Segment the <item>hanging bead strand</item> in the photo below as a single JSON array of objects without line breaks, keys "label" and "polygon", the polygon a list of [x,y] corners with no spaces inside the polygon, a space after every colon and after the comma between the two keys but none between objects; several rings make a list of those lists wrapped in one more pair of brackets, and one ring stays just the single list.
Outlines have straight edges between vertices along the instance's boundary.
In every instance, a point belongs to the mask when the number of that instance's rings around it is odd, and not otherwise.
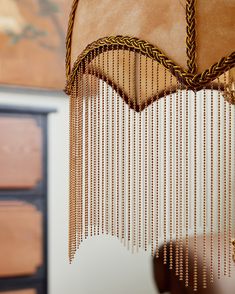
[{"label": "hanging bead strand", "polygon": [[[80,67],[75,81],[76,85],[75,98],[72,108],[73,107],[74,111],[76,110],[77,114],[75,120],[75,130],[76,128],[74,139],[76,136],[76,142],[74,142],[74,147],[76,155],[75,156],[80,164],[80,162],[81,162],[81,155],[82,157],[81,148],[81,144],[79,140],[81,139],[81,129],[82,119],[81,115],[82,111],[81,109],[82,107],[81,82],[80,80],[82,75],[81,72],[81,67]],[[76,202],[75,206],[76,212],[76,231],[74,232],[76,237],[76,249],[79,248],[80,244],[81,227],[80,218],[80,211],[81,207],[80,202],[81,194],[80,189],[82,177],[80,165],[76,168],[76,174],[75,187],[76,195],[75,193]],[[75,163],[74,161],[73,164]]]},{"label": "hanging bead strand", "polygon": [[[101,185],[100,184],[101,166],[100,161],[101,157],[100,153],[100,130],[101,112],[100,114],[101,101],[100,94],[102,94],[100,90],[100,85],[102,76],[101,76],[99,72],[98,77],[98,88],[97,107],[97,138],[98,142],[97,151],[98,154],[97,159],[97,166],[98,164],[97,173],[97,217],[97,224],[98,222],[97,229],[97,234],[100,235],[100,198],[101,193],[100,189]],[[102,52],[101,48],[99,48],[98,51],[98,70],[100,70],[101,63],[100,60],[100,55]]]},{"label": "hanging bead strand", "polygon": [[186,90],[186,110],[185,108],[186,116],[186,124],[185,128],[186,138],[186,169],[185,171],[186,175],[186,179],[185,198],[185,226],[186,230],[185,241],[185,286],[188,287],[189,285],[189,218],[188,214],[189,210],[189,169],[188,171],[189,165],[189,119],[188,115],[189,111],[189,93],[187,87]]},{"label": "hanging bead strand", "polygon": [[203,88],[203,271],[202,269],[203,288],[207,288],[207,259],[206,250],[207,252],[206,245],[206,238],[207,218],[207,195],[206,191],[207,189],[206,185],[207,181],[207,174],[206,165],[207,167],[206,160],[206,126],[207,122],[206,117],[207,117],[206,106],[206,90],[207,89]]},{"label": "hanging bead strand", "polygon": [[83,63],[81,71],[82,73],[81,78],[82,82],[81,93],[81,106],[80,104],[81,110],[81,122],[82,120],[81,127],[81,135],[82,141],[80,141],[81,143],[81,170],[80,168],[81,176],[80,196],[80,209],[81,207],[80,216],[80,222],[81,224],[80,229],[81,229],[80,234],[80,242],[82,242],[84,237],[83,235],[84,231],[84,185],[84,172],[85,174],[84,167],[84,157],[85,149],[83,145],[83,140],[85,140],[84,131],[84,121],[83,117],[85,113],[84,105],[85,93],[85,63]]},{"label": "hanging bead strand", "polygon": [[[93,125],[93,132],[94,148],[93,152],[94,152],[93,174],[93,194],[94,192],[93,199],[93,211],[94,211],[93,215],[94,231],[94,235],[98,234],[97,233],[97,99],[98,94],[97,91],[99,81],[98,77],[94,77],[95,81],[94,82],[94,98],[93,96],[94,103],[93,116],[94,120]],[[97,56],[94,60],[94,73],[97,69]],[[96,57],[96,53],[95,51],[95,55]]]},{"label": "hanging bead strand", "polygon": [[198,270],[197,241],[197,95],[195,90],[194,92],[194,291],[197,291],[198,283]]},{"label": "hanging bead strand", "polygon": [[[91,62],[90,77],[90,125],[90,155],[91,159],[90,168],[91,166],[90,173],[90,184],[91,182],[90,189],[90,235],[93,236],[93,219],[94,213],[93,215],[94,207],[94,189],[93,191],[94,183],[93,185],[94,179],[94,150],[95,152],[94,145],[94,137],[93,133],[94,125],[94,95],[93,91],[94,87],[93,83],[94,75],[94,67],[93,62]],[[91,56],[91,60],[93,61],[93,53]]]},{"label": "hanging bead strand", "polygon": [[222,278],[221,277],[221,94],[220,83],[220,79],[218,78],[218,124],[218,180],[217,178],[218,184],[218,279]]},{"label": "hanging bead strand", "polygon": [[85,62],[85,238],[89,237],[88,236],[88,221],[89,217],[88,213],[89,199],[89,124],[88,126],[89,118],[89,94],[88,75],[88,59],[86,59]]},{"label": "hanging bead strand", "polygon": [[101,185],[101,224],[102,234],[104,234],[105,226],[105,105],[104,107],[105,101],[105,76],[104,72],[105,68],[105,49],[106,48],[102,47],[102,90],[101,109],[102,112],[101,116],[101,120],[102,130],[101,128],[102,134],[101,136],[102,140],[102,145],[101,150],[102,148],[101,163],[102,161],[101,167],[102,171],[101,172],[101,180],[102,178]]},{"label": "hanging bead strand", "polygon": [[211,84],[211,123],[210,127],[211,131],[211,160],[210,164],[211,176],[211,192],[210,190],[211,198],[211,212],[210,210],[211,216],[211,222],[210,226],[211,232],[210,236],[211,240],[210,239],[211,246],[210,251],[211,257],[210,255],[211,260],[210,265],[210,282],[213,282],[214,278],[213,267],[214,267],[213,263],[214,255],[214,243],[213,239],[214,231],[214,162],[213,158],[214,154],[213,150],[214,146],[214,137],[213,133],[214,127],[213,123],[214,121],[214,117],[213,113],[214,109],[213,103],[214,99],[213,94],[213,84]]},{"label": "hanging bead strand", "polygon": [[75,111],[78,109],[73,106],[75,106],[76,96],[76,90],[74,85],[73,89],[72,94],[70,98],[70,150],[71,148],[70,157],[70,189],[69,210],[69,217],[70,215],[69,222],[69,262],[71,263],[74,257],[76,249],[76,238],[75,219],[75,213],[76,213],[74,209],[75,207],[75,178],[74,155],[75,145],[74,147],[75,141]]},{"label": "hanging bead strand", "polygon": [[150,207],[151,205],[151,211],[150,215],[151,215],[150,227],[151,233],[150,232],[151,252],[152,256],[154,256],[154,194],[155,196],[154,189],[154,62],[152,58],[151,63],[151,73],[152,71],[151,78],[151,116],[150,114],[151,120],[151,156],[150,154],[151,160],[151,167],[150,171],[151,177],[151,181],[150,192],[151,202]]},{"label": "hanging bead strand", "polygon": [[170,227],[170,239],[169,258],[169,268],[170,270],[173,269],[173,147],[172,142],[173,138],[173,119],[172,92],[172,73],[170,76],[170,93],[169,97],[170,101],[170,118],[169,122],[170,128],[170,158],[169,162],[170,166],[170,203],[169,207],[170,211],[170,221],[169,219]]},{"label": "hanging bead strand", "polygon": [[148,107],[147,95],[148,91],[147,86],[148,75],[147,69],[148,71],[148,60],[146,55],[145,60],[145,99],[144,97],[145,108],[143,112],[144,114],[145,119],[144,124],[145,124],[144,129],[144,247],[145,251],[147,251],[148,243],[148,200],[149,196],[148,189],[148,133],[149,129],[148,122]]},{"label": "hanging bead strand", "polygon": [[176,162],[175,167],[176,171],[175,192],[176,197],[175,198],[175,211],[176,215],[175,228],[175,271],[177,277],[179,274],[179,197],[181,197],[179,187],[180,176],[179,167],[179,126],[180,128],[179,121],[179,114],[180,116],[179,109],[179,83],[177,79],[176,96],[176,120],[175,124],[176,142]]},{"label": "hanging bead strand", "polygon": [[167,170],[166,172],[167,166],[166,167],[167,159],[167,99],[166,95],[167,79],[167,72],[165,67],[164,70],[164,214],[163,219],[164,225],[163,223],[164,235],[163,254],[163,258],[164,264],[167,264],[167,183]]},{"label": "hanging bead strand", "polygon": [[[126,131],[125,124],[125,103],[122,103],[122,205],[121,209],[122,221],[122,240],[124,243],[125,246],[126,244],[126,215],[125,208],[126,200],[125,180],[125,129]],[[122,51],[123,65],[122,63],[123,68],[122,69],[122,95],[124,98],[125,92],[124,93],[125,84],[125,48],[123,45]]]},{"label": "hanging bead strand", "polygon": [[155,212],[155,227],[156,225],[155,233],[156,245],[155,243],[156,251],[156,258],[159,258],[159,193],[159,178],[160,174],[159,169],[159,144],[160,146],[159,137],[159,63],[157,63],[156,76],[156,88],[157,86],[156,93],[157,97],[156,102],[156,179],[156,193]]},{"label": "hanging bead strand", "polygon": [[129,48],[128,53],[128,183],[127,181],[128,189],[127,198],[128,204],[128,208],[127,206],[128,212],[128,247],[129,249],[131,238],[131,136],[130,138],[131,132],[131,115],[130,111],[131,107],[131,52]]},{"label": "hanging bead strand", "polygon": [[229,166],[229,183],[228,210],[228,242],[229,246],[228,259],[229,257],[228,266],[228,276],[231,277],[231,272],[232,248],[232,199],[232,124],[231,126],[232,118],[232,79],[230,75],[229,78],[228,84],[229,100],[229,116],[228,120],[229,128],[228,133],[229,131],[229,140],[228,144],[229,148],[228,153],[229,151],[229,160],[228,158]]},{"label": "hanging bead strand", "polygon": [[[180,161],[179,165],[180,169],[180,190],[179,209],[179,280],[182,281],[183,279],[183,125],[183,99],[182,94],[183,96],[182,88],[182,84],[180,84],[179,98],[180,102],[179,108],[180,112],[180,132],[179,136],[180,140],[180,156],[179,161]],[[186,142],[186,137],[185,140]]]},{"label": "hanging bead strand", "polygon": [[117,232],[117,228],[115,224],[115,202],[116,196],[115,183],[117,187],[117,177],[115,177],[115,170],[117,170],[115,167],[115,148],[117,145],[119,141],[117,139],[116,141],[115,132],[115,112],[114,103],[116,102],[117,104],[117,98],[116,101],[115,102],[114,82],[115,65],[114,62],[115,62],[114,47],[112,47],[112,94],[112,102],[111,100],[112,106],[112,188],[111,203],[111,232],[113,237],[116,232]]},{"label": "hanging bead strand", "polygon": [[[110,134],[109,130],[110,124],[110,114],[109,99],[110,101],[109,94],[109,52],[107,47],[107,51],[106,56],[107,57],[106,64],[106,85],[105,83],[106,89],[106,139],[106,148],[105,152],[106,158],[106,166],[105,183],[106,187],[105,198],[105,230],[107,235],[109,233],[110,217],[110,205],[109,201],[110,193],[109,194],[110,181],[109,177],[110,175],[109,162],[110,162],[109,158],[110,154]],[[113,187],[114,178],[112,176],[111,187]],[[114,196],[113,193],[113,188],[112,190],[111,198],[112,200]],[[111,136],[113,139],[113,133],[112,131]],[[111,151],[113,155],[113,150],[111,150]],[[113,100],[112,103],[113,105]]]},{"label": "hanging bead strand", "polygon": [[[117,156],[116,164],[117,176],[116,195],[116,212],[117,232],[117,238],[121,237],[120,236],[120,211],[119,207],[120,203],[120,147],[119,149],[120,143],[120,94],[118,90],[117,92],[117,123],[117,127],[116,131],[117,135],[116,134],[117,140],[117,146],[116,144],[117,152],[116,150]],[[117,85],[120,85],[120,78],[119,67],[117,67]],[[118,48],[117,50],[117,64],[121,63],[120,62],[120,53]]]},{"label": "hanging bead strand", "polygon": [[138,179],[139,190],[138,193],[139,200],[138,202],[139,206],[138,210],[139,214],[138,218],[139,220],[139,228],[138,232],[139,242],[138,244],[140,249],[142,245],[142,145],[142,118],[141,120],[142,112],[141,114],[142,106],[141,87],[142,71],[141,56],[139,53],[139,134],[138,138],[139,150],[138,156],[139,164],[138,170],[139,174]]},{"label": "hanging bead strand", "polygon": [[223,160],[224,164],[224,172],[223,170],[224,178],[224,193],[223,191],[224,197],[224,201],[223,205],[224,209],[223,213],[224,213],[223,227],[224,233],[224,274],[226,277],[227,273],[227,103],[225,98],[226,96],[226,84],[227,86],[226,72],[224,75],[224,127],[224,135],[223,133],[224,139],[224,156]]},{"label": "hanging bead strand", "polygon": [[137,97],[136,92],[136,59],[137,57],[135,52],[134,55],[133,59],[134,63],[133,68],[134,86],[133,93],[134,99],[133,103],[134,111],[133,116],[134,114],[133,128],[134,126],[133,143],[133,233],[133,249],[135,248],[137,249],[138,248],[137,243],[137,234],[136,230],[137,222],[137,197],[136,197],[138,192],[137,187],[137,180],[136,182],[137,173],[136,169],[137,169],[136,165],[137,161],[136,144],[136,117],[137,113],[136,102]]}]

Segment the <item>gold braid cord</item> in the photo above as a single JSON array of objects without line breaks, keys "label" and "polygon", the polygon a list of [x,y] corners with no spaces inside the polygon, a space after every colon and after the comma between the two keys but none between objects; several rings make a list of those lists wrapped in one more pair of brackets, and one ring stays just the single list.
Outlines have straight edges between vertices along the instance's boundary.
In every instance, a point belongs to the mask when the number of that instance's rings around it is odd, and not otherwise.
[{"label": "gold braid cord", "polygon": [[102,38],[88,45],[86,49],[80,54],[78,58],[74,64],[72,71],[68,79],[65,91],[70,96],[72,86],[79,68],[86,58],[87,58],[91,61],[92,56],[97,56],[100,47],[105,49],[102,51],[110,50],[115,47],[116,50],[123,48],[124,45],[127,50],[129,48],[134,51],[150,58],[156,61],[163,66],[168,70],[186,87],[190,89],[200,90],[206,85],[217,78],[222,74],[230,69],[235,66],[235,51],[226,57],[221,58],[221,60],[210,67],[210,68],[199,74],[194,75],[185,70],[168,58],[161,50],[147,42],[143,40],[140,40],[137,38],[125,36],[112,36],[108,37]]},{"label": "gold braid cord", "polygon": [[196,74],[196,62],[195,58],[196,52],[196,33],[195,10],[195,0],[186,0],[186,24],[187,22],[186,30],[187,34],[186,43],[186,51],[188,58],[187,64],[189,69],[187,71],[166,56],[159,48],[146,41],[137,38],[126,36],[112,36],[101,38],[89,44],[86,48],[78,57],[73,66],[72,73],[71,70],[71,53],[72,37],[75,15],[79,0],[74,0],[71,11],[69,21],[66,40],[66,69],[67,83],[65,91],[69,96],[71,93],[71,88],[80,65],[84,61],[87,56],[90,60],[95,57],[100,51],[100,47],[105,47],[103,50],[120,49],[124,46],[128,49],[142,54],[156,61],[167,69],[187,88],[195,90],[199,90],[208,85],[212,81],[219,77],[222,74],[227,71],[235,65],[235,52],[233,52],[229,55],[220,59],[219,61],[201,73]]},{"label": "gold braid cord", "polygon": [[186,17],[187,27],[186,50],[188,58],[187,64],[188,66],[188,72],[194,74],[196,73],[196,62],[195,58],[196,52],[196,35],[195,16],[195,0],[187,0],[186,5]]},{"label": "gold braid cord", "polygon": [[230,71],[235,65],[235,51],[223,58],[202,73],[197,73],[196,60],[195,0],[186,0],[186,15],[187,31],[186,46],[188,70],[184,69],[168,58],[160,49],[144,40],[127,36],[111,36],[98,39],[87,46],[70,69],[72,31],[78,0],[74,0],[68,27],[66,65],[67,80],[66,93],[71,94],[70,107],[70,210],[69,257],[70,261],[74,258],[76,250],[88,236],[110,233],[134,252],[151,249],[152,255],[163,262],[185,286],[195,291],[208,287],[222,274],[230,276],[233,252],[232,243],[233,233],[234,207],[232,183],[235,177],[235,168],[232,163],[235,158],[231,148],[235,148],[234,103],[234,84]]},{"label": "gold braid cord", "polygon": [[71,60],[71,52],[72,36],[74,21],[77,8],[79,0],[74,0],[72,6],[72,8],[70,14],[68,26],[66,40],[66,60],[65,58],[66,73],[67,79],[70,74],[70,70],[71,66],[70,64]]}]

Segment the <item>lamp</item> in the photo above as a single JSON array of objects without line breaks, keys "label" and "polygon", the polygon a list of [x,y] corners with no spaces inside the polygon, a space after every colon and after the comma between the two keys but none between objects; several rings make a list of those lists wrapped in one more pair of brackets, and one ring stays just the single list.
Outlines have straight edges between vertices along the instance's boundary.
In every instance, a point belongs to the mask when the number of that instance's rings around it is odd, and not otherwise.
[{"label": "lamp", "polygon": [[[218,253],[218,275],[221,276],[221,251],[224,256],[224,273],[231,274],[233,219],[233,180],[235,176],[233,167],[235,142],[234,114],[235,48],[235,1],[197,1],[192,0],[180,1],[168,0],[164,1],[140,0],[119,1],[105,0],[75,0],[72,7],[68,29],[67,40],[66,70],[67,76],[66,93],[71,96],[70,119],[70,212],[69,257],[71,262],[82,241],[89,236],[108,233],[119,238],[123,243],[134,251],[151,246],[152,254],[158,256],[161,239],[164,247],[164,260],[189,287],[189,264],[188,259],[189,235],[193,233],[194,263],[193,288],[197,290],[198,273],[197,236],[203,233],[203,286],[207,285],[207,270],[206,260],[210,258],[209,279],[214,282],[213,256]],[[205,244],[209,233],[211,240],[210,257]],[[216,252],[212,235],[218,232],[218,248]],[[177,249],[173,253],[173,241]]]}]

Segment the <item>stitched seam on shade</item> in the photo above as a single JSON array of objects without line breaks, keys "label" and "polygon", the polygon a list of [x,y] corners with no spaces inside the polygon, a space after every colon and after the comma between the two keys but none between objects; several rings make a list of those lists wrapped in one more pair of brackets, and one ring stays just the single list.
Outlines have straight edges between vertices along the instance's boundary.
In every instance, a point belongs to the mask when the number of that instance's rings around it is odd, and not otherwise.
[{"label": "stitched seam on shade", "polygon": [[77,8],[79,0],[74,0],[72,6],[69,18],[68,25],[67,33],[66,38],[66,57],[65,62],[66,74],[67,78],[69,77],[70,73],[71,52],[72,37],[74,22]]},{"label": "stitched seam on shade", "polygon": [[186,24],[187,22],[186,29],[187,34],[186,41],[186,51],[188,59],[187,62],[188,68],[188,72],[191,73],[195,74],[197,70],[196,61],[196,30],[195,11],[195,0],[187,0],[186,3]]}]

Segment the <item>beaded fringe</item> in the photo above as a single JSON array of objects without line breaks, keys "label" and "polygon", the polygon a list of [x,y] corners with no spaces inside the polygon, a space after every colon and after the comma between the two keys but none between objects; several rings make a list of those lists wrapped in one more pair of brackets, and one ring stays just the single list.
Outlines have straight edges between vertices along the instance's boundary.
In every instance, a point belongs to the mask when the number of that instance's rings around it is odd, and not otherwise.
[{"label": "beaded fringe", "polygon": [[[205,288],[222,274],[231,276],[232,244],[234,217],[233,183],[235,176],[234,168],[235,130],[235,116],[231,93],[232,82],[226,73],[216,81],[217,89],[213,83],[197,93],[187,88],[173,77],[171,73],[155,61],[123,47],[118,50],[114,47],[110,50],[97,49],[96,58],[86,59],[80,68],[73,84],[70,102],[70,211],[69,254],[70,262],[74,258],[76,250],[87,237],[102,234],[110,234],[117,237],[126,246],[134,252],[151,248],[152,255],[163,260],[181,281],[183,279],[186,287],[192,287],[195,291],[200,287]],[[160,81],[160,69],[165,79]],[[200,273],[199,264],[203,267]]]}]

